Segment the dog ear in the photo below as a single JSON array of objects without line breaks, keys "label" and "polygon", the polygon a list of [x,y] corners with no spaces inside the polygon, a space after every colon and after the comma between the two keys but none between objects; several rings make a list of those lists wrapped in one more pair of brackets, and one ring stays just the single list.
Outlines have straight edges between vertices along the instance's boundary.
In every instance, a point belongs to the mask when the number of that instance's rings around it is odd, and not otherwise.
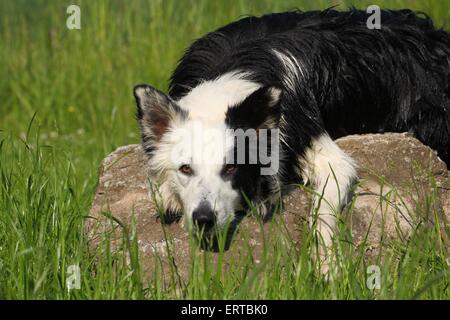
[{"label": "dog ear", "polygon": [[237,105],[229,108],[226,115],[226,123],[232,128],[244,128],[263,129],[261,128],[269,129],[278,127],[279,120],[281,115],[279,104],[282,92],[279,88],[271,86],[267,86],[259,89],[252,93],[243,101]]},{"label": "dog ear", "polygon": [[134,88],[134,94],[137,106],[137,113],[136,115],[141,129],[143,142],[150,142],[151,144],[160,140],[163,135],[169,128],[172,123],[177,121],[181,121],[187,118],[187,112],[179,107],[176,102],[172,100],[169,96],[158,90],[148,85],[139,85]]}]

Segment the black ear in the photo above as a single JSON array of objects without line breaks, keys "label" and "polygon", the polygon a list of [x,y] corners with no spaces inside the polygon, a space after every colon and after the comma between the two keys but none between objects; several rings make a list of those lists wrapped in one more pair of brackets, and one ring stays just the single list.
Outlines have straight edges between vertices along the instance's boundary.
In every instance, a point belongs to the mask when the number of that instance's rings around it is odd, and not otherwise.
[{"label": "black ear", "polygon": [[277,128],[281,114],[279,106],[281,95],[281,89],[274,87],[262,87],[251,94],[241,103],[228,109],[226,115],[226,123],[232,128],[248,128],[259,129],[266,128],[264,129]]},{"label": "black ear", "polygon": [[169,96],[158,90],[148,85],[139,85],[134,88],[134,94],[137,106],[137,119],[141,128],[143,143],[146,144],[151,144],[160,140],[163,135],[168,129],[172,123],[186,119],[188,115],[186,111],[180,108]]}]

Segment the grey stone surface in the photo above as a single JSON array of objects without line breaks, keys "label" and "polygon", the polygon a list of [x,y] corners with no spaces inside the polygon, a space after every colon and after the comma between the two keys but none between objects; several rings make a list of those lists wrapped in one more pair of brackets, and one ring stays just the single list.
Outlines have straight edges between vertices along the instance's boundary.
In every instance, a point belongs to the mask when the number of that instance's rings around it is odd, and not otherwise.
[{"label": "grey stone surface", "polygon": [[[381,134],[348,136],[337,140],[338,145],[356,160],[359,166],[360,185],[355,192],[357,196],[352,208],[345,211],[344,216],[352,232],[354,245],[360,245],[367,234],[367,248],[373,250],[393,239],[407,238],[412,228],[420,221],[434,222],[433,218],[421,217],[425,197],[434,191],[436,200],[433,205],[443,221],[448,224],[450,212],[450,187],[448,171],[445,164],[436,156],[435,152],[407,134]],[[86,231],[93,247],[98,243],[99,236],[104,232],[111,232],[113,248],[121,242],[120,227],[109,220],[101,213],[107,211],[128,226],[134,216],[138,237],[138,241],[145,273],[149,274],[153,271],[155,254],[159,256],[163,265],[167,263],[167,245],[165,234],[171,239],[169,248],[174,256],[181,277],[186,277],[189,269],[190,254],[189,237],[181,222],[162,226],[149,196],[145,157],[139,145],[130,145],[119,148],[104,159],[100,165],[98,187],[91,207],[91,218],[86,220]],[[233,263],[234,259],[242,259],[246,253],[242,250],[244,241],[249,244],[255,261],[259,260],[262,250],[263,238],[273,237],[273,223],[262,226],[254,217],[246,217],[239,226],[230,249],[225,255],[226,263]],[[307,218],[310,205],[310,198],[308,193],[299,189],[283,198],[284,214],[276,216],[276,220],[284,220],[287,234],[296,242],[300,242],[303,223]],[[249,235],[251,239],[243,239]]]}]

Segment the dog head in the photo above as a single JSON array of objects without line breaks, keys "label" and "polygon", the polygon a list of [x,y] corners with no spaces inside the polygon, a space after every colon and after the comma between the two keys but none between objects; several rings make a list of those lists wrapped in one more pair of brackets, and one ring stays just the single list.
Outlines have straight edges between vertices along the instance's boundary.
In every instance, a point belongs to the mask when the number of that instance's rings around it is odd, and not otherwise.
[{"label": "dog head", "polygon": [[[159,191],[165,210],[182,211],[185,221],[189,227],[201,228],[207,233],[217,228],[221,230],[238,218],[238,214],[247,211],[249,202],[256,202],[266,199],[273,190],[276,180],[275,175],[277,168],[278,154],[272,150],[278,139],[277,134],[267,129],[276,130],[280,116],[278,105],[281,90],[271,87],[260,87],[229,105],[225,107],[222,121],[213,121],[207,117],[198,116],[181,101],[176,101],[162,92],[148,85],[140,85],[135,87],[134,93],[137,105],[137,118],[141,129],[142,145],[148,158],[151,177],[160,185]],[[264,154],[273,162],[262,159],[261,144],[264,148],[272,149]],[[264,174],[267,167],[269,172]]]}]

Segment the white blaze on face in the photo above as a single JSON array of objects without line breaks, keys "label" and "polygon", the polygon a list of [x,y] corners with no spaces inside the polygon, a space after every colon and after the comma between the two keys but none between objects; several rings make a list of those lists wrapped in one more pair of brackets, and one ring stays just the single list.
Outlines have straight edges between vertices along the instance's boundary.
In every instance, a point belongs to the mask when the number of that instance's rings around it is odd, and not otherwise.
[{"label": "white blaze on face", "polygon": [[216,124],[223,124],[225,120],[225,116],[228,108],[241,102],[252,93],[261,87],[261,85],[252,81],[244,79],[248,74],[238,71],[227,73],[212,81],[206,81],[200,84],[177,102],[180,107],[189,111],[189,117],[193,120],[199,120],[205,123]]},{"label": "white blaze on face", "polygon": [[[170,186],[179,197],[188,221],[192,222],[193,211],[197,209],[201,203],[207,202],[215,212],[218,226],[223,228],[234,216],[234,212],[240,209],[240,198],[239,191],[232,188],[231,181],[224,179],[221,174],[225,161],[227,152],[233,147],[233,138],[224,124],[218,125],[205,125],[202,121],[190,120],[183,125],[171,131],[165,138],[170,149],[170,159],[166,159],[166,166],[169,166],[173,174],[170,175]],[[188,165],[192,170],[192,174],[186,175],[178,169],[184,165]]]}]

